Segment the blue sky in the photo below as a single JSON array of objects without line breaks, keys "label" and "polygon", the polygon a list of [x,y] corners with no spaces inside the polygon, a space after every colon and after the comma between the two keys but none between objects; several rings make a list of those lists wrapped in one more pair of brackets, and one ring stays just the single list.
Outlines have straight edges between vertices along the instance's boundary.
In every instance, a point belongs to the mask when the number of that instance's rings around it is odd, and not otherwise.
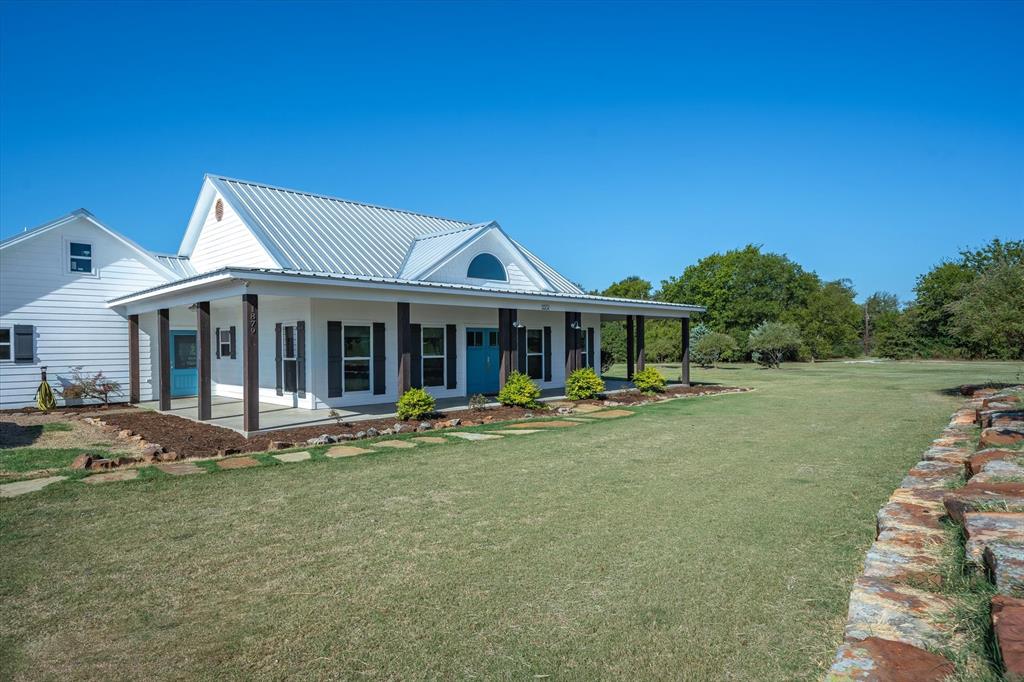
[{"label": "blue sky", "polygon": [[77,4],[6,2],[0,5],[0,233],[5,237],[83,206],[150,249],[176,251],[205,171],[467,220],[494,220],[573,279],[592,289],[634,273],[658,282],[710,253],[759,242],[829,279],[849,277],[861,295],[886,289],[909,299],[915,276],[964,246],[978,246],[994,236],[1024,238],[1024,3],[817,3],[275,4],[271,3]]}]

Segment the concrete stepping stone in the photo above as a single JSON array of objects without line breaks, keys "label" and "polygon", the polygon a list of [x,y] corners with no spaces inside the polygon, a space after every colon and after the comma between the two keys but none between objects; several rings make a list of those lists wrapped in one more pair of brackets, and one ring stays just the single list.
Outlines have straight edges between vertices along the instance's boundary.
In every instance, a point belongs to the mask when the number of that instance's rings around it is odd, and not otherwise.
[{"label": "concrete stepping stone", "polygon": [[521,429],[560,428],[578,426],[580,422],[561,420],[553,420],[551,421],[534,421],[511,424],[506,428]]},{"label": "concrete stepping stone", "polygon": [[49,485],[66,479],[66,476],[52,476],[50,477],[39,478],[0,485],[0,497],[5,498],[13,497],[37,491],[42,489]]},{"label": "concrete stepping stone", "polygon": [[991,543],[1018,544],[1024,543],[1024,513],[1000,512],[970,512],[965,514],[963,523],[967,539],[965,545],[966,558],[979,566],[983,565],[983,554],[986,547]]},{"label": "concrete stepping stone", "polygon": [[171,475],[180,476],[206,473],[206,469],[202,468],[191,462],[174,462],[170,463],[163,463],[155,465],[157,469]]},{"label": "concrete stepping stone", "polygon": [[388,448],[404,449],[413,448],[417,445],[407,440],[386,440],[374,443],[375,446],[387,447]]},{"label": "concrete stepping stone", "polygon": [[600,405],[586,404],[582,404],[573,406],[576,413],[583,414],[588,414],[597,412],[601,411],[605,409],[605,407]]},{"label": "concrete stepping stone", "polygon": [[342,458],[355,456],[372,453],[375,451],[371,449],[348,445],[337,445],[332,447],[324,453],[326,457],[333,458]]},{"label": "concrete stepping stone", "polygon": [[1003,595],[997,595],[991,601],[991,614],[993,629],[1006,672],[1006,680],[1024,679],[1024,599],[1014,598]]},{"label": "concrete stepping stone", "polygon": [[132,480],[137,478],[139,474],[138,469],[130,469],[126,470],[109,472],[91,475],[83,479],[83,483],[94,484]]},{"label": "concrete stepping stone", "polygon": [[900,487],[907,488],[926,487],[945,488],[962,480],[965,471],[961,464],[932,460],[934,461],[920,461],[910,469],[907,475],[901,482]]},{"label": "concrete stepping stone", "polygon": [[605,419],[610,419],[622,417],[632,416],[634,412],[618,409],[612,409],[593,413],[589,415],[594,418]]},{"label": "concrete stepping stone", "polygon": [[957,523],[962,523],[965,513],[987,509],[1000,508],[1004,511],[1024,511],[1024,483],[1012,482],[996,482],[976,481],[972,478],[966,486],[949,493],[944,498],[945,508],[950,518]]},{"label": "concrete stepping stone", "polygon": [[500,430],[492,431],[487,433],[499,435],[527,435],[542,432],[538,429],[502,429]]},{"label": "concrete stepping stone", "polygon": [[922,649],[950,647],[954,638],[954,620],[952,616],[954,604],[950,599],[888,580],[861,576],[855,581],[849,604],[848,619],[845,631],[847,640],[862,640],[875,637],[911,645]]},{"label": "concrete stepping stone", "polygon": [[992,448],[980,450],[972,454],[967,461],[967,466],[968,474],[972,476],[980,472],[986,463],[997,460],[1011,460],[1020,459],[1024,460],[1024,452],[1015,450]]},{"label": "concrete stepping stone", "polygon": [[411,440],[422,443],[429,444],[439,444],[448,442],[445,438],[438,436],[421,436],[412,438]]},{"label": "concrete stepping stone", "polygon": [[260,462],[252,457],[243,456],[241,457],[233,457],[221,460],[217,462],[217,466],[221,469],[227,470],[254,467],[260,466]]},{"label": "concrete stepping stone", "polygon": [[885,682],[940,682],[956,672],[954,664],[942,656],[905,643],[871,637],[866,639],[844,643],[839,649],[834,663],[825,677],[825,682],[866,681]]},{"label": "concrete stepping stone", "polygon": [[992,579],[999,593],[1006,595],[1024,594],[1024,545],[1013,545],[1001,543],[989,543],[983,553],[983,559],[988,574]]},{"label": "concrete stepping stone", "polygon": [[596,421],[593,417],[566,417],[567,420],[579,423],[592,423]]},{"label": "concrete stepping stone", "polygon": [[284,463],[294,463],[304,461],[311,459],[311,454],[307,451],[299,451],[297,452],[290,452],[277,455],[273,455],[274,458]]},{"label": "concrete stepping stone", "polygon": [[479,441],[499,439],[503,437],[499,435],[476,432],[454,432],[446,434],[446,435],[463,439],[469,441]]}]

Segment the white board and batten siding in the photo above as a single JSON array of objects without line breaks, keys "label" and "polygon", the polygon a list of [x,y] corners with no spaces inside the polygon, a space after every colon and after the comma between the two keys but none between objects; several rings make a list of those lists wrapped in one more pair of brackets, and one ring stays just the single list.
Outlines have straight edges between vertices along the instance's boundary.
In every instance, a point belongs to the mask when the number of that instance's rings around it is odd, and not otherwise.
[{"label": "white board and batten siding", "polygon": [[[84,373],[102,372],[122,385],[123,393],[113,399],[127,401],[129,384],[127,319],[105,305],[107,300],[168,281],[168,277],[154,268],[134,249],[83,217],[75,217],[65,223],[0,249],[0,327],[12,328],[16,325],[31,325],[33,329],[32,362],[0,361],[0,409],[33,405],[40,380],[40,366],[47,366],[49,383],[56,391],[66,382],[72,366],[82,366]],[[91,243],[94,274],[69,272],[68,241]],[[150,340],[142,335],[140,346],[143,400],[149,399]]]},{"label": "white board and batten siding", "polygon": [[227,202],[223,202],[223,215],[219,221],[216,215],[216,205],[221,199],[218,195],[211,204],[195,246],[189,257],[194,268],[199,272],[209,272],[225,266],[243,266],[257,268],[279,268],[277,263]]}]

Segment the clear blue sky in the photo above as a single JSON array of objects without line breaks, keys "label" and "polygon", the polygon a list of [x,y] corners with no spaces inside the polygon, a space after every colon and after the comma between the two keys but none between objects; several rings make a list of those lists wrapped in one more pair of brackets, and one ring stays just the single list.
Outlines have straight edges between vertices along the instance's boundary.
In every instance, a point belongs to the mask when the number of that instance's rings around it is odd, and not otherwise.
[{"label": "clear blue sky", "polygon": [[5,2],[0,7],[0,230],[5,237],[83,206],[149,248],[175,252],[205,171],[467,220],[493,220],[589,289],[634,273],[658,282],[703,256],[752,242],[786,254],[827,279],[850,277],[861,295],[882,289],[910,298],[914,277],[961,247],[1024,234],[1024,2],[993,3],[443,4],[216,3],[76,4]]}]

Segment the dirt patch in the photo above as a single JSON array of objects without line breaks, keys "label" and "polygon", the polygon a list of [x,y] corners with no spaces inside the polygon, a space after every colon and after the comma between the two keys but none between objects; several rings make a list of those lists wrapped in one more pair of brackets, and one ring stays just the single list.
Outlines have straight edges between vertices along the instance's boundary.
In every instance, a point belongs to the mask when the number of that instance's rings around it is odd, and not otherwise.
[{"label": "dirt patch", "polygon": [[644,404],[661,399],[677,397],[692,397],[726,393],[745,392],[751,390],[747,388],[710,385],[693,385],[689,386],[669,386],[663,393],[652,396],[646,395],[634,389],[608,395],[606,400],[589,400],[579,401],[579,404],[606,405],[633,405]]},{"label": "dirt patch", "polygon": [[98,405],[87,405],[63,407],[45,413],[35,408],[30,407],[0,410],[0,420],[19,424],[25,426],[36,424],[41,424],[79,419],[87,416],[102,417],[121,411],[134,411],[139,409],[127,403],[116,403],[108,406]]}]

